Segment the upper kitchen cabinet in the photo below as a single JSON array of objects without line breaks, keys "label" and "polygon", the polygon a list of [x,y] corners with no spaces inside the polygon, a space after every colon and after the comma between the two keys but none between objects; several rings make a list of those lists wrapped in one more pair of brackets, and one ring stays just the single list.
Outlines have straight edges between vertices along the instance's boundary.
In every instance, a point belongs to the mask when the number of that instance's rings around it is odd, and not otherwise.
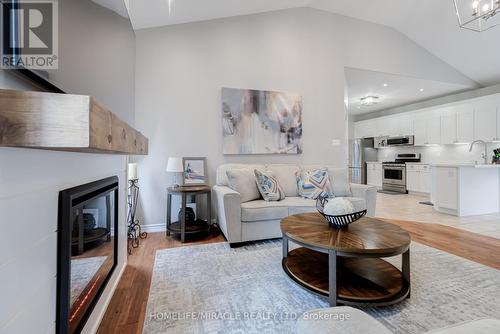
[{"label": "upper kitchen cabinet", "polygon": [[470,102],[466,104],[461,104],[454,107],[456,111],[457,123],[457,143],[471,143],[474,139],[474,106]]},{"label": "upper kitchen cabinet", "polygon": [[500,141],[500,94],[496,94],[498,95],[495,95],[494,100],[496,101],[497,109],[497,132],[496,141]]},{"label": "upper kitchen cabinet", "polygon": [[389,131],[388,135],[391,136],[403,136],[410,135],[412,134],[410,123],[410,116],[406,114],[402,114],[404,115],[398,115],[390,116],[388,117],[392,120],[388,122],[389,126]]},{"label": "upper kitchen cabinet", "polygon": [[364,121],[360,121],[355,123],[354,126],[354,137],[357,138],[361,138],[374,137],[376,134],[376,130],[373,124],[374,120],[368,120]]},{"label": "upper kitchen cabinet", "polygon": [[427,142],[427,120],[422,118],[418,118],[420,119],[415,119],[413,122],[414,144],[417,146],[421,146],[426,144]]},{"label": "upper kitchen cabinet", "polygon": [[417,146],[440,144],[441,142],[441,123],[440,119],[439,112],[435,111],[431,113],[427,113],[420,115],[414,119],[413,124],[414,144]]},{"label": "upper kitchen cabinet", "polygon": [[441,125],[440,121],[441,121],[439,114],[435,116],[431,116],[427,121],[427,144],[433,145],[440,144],[441,144]]},{"label": "upper kitchen cabinet", "polygon": [[500,141],[500,93],[475,99],[467,100],[430,109],[419,110],[357,122],[355,124],[355,138],[366,137],[415,135],[414,142],[416,146],[440,144],[470,143],[477,138],[487,142]]},{"label": "upper kitchen cabinet", "polygon": [[500,137],[497,133],[497,100],[492,98],[488,98],[475,102],[475,112],[474,131],[476,140],[482,140],[486,142],[496,141]]},{"label": "upper kitchen cabinet", "polygon": [[374,135],[375,137],[388,136],[388,134],[390,130],[390,124],[388,124],[388,118],[386,117],[382,117],[384,118],[380,118],[372,119],[371,122],[372,126],[374,130]]},{"label": "upper kitchen cabinet", "polygon": [[441,109],[441,115],[440,124],[441,128],[440,132],[441,136],[441,144],[453,144],[458,142],[457,137],[458,137],[457,132],[457,113],[453,108],[449,107]]}]

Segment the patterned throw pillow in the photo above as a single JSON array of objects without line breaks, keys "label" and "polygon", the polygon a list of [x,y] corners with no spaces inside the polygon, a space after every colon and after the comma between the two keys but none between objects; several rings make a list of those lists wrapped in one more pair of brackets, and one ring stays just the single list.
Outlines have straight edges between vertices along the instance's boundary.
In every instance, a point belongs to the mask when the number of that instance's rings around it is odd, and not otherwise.
[{"label": "patterned throw pillow", "polygon": [[254,171],[257,187],[262,196],[265,201],[279,201],[284,199],[285,195],[276,178],[269,172],[262,172],[256,169]]},{"label": "patterned throw pillow", "polygon": [[316,199],[320,196],[333,197],[333,193],[331,189],[330,183],[329,176],[327,169],[313,169],[309,170],[302,170],[298,173],[297,178],[297,182],[299,194],[302,197],[312,199]]}]

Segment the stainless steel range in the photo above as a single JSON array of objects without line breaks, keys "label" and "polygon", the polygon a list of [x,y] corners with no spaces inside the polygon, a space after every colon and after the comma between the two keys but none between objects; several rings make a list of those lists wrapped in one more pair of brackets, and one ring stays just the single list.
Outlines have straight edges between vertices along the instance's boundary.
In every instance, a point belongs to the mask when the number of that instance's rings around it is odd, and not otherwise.
[{"label": "stainless steel range", "polygon": [[406,153],[404,154],[396,154],[395,161],[389,162],[382,162],[382,189],[385,191],[389,191],[403,193],[407,193],[406,180],[406,162],[421,162],[421,155],[416,153]]}]

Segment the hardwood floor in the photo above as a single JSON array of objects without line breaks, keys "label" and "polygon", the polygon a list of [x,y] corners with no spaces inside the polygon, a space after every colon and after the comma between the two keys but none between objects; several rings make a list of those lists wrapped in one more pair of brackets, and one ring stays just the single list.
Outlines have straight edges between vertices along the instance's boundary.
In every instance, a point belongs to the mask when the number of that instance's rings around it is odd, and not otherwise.
[{"label": "hardwood floor", "polygon": [[[128,257],[128,264],[109,305],[98,331],[99,334],[111,334],[115,333],[128,334],[136,334],[141,333],[145,314],[156,250],[191,245],[199,243],[210,243],[226,241],[221,235],[183,244],[170,238],[166,238],[164,233],[150,233],[147,239],[143,240],[140,247],[134,250],[133,254]],[[400,226],[405,229],[411,234],[412,240],[456,255],[500,270],[500,239],[490,237],[443,225],[396,220],[391,222]]]},{"label": "hardwood floor", "polygon": [[412,240],[420,243],[473,261],[500,270],[500,239],[495,238],[448,226],[437,224],[432,224],[415,222],[398,220],[389,220],[383,219],[397,225],[398,225],[409,232]]}]

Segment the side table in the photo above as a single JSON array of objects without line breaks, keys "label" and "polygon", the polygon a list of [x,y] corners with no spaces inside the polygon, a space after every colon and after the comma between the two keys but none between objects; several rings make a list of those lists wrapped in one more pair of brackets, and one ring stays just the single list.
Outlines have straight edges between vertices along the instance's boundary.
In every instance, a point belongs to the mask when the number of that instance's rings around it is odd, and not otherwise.
[{"label": "side table", "polygon": [[[187,234],[196,234],[202,232],[208,232],[211,224],[211,188],[208,186],[181,186],[177,187],[171,187],[167,188],[167,201],[166,236],[170,236],[170,233],[176,234],[180,234],[180,240],[184,243]],[[196,196],[198,195],[207,195],[207,220],[196,219],[194,222],[186,222],[186,214],[187,196]],[[174,195],[181,196],[182,200],[180,221],[174,222],[171,221],[172,196]]]}]

